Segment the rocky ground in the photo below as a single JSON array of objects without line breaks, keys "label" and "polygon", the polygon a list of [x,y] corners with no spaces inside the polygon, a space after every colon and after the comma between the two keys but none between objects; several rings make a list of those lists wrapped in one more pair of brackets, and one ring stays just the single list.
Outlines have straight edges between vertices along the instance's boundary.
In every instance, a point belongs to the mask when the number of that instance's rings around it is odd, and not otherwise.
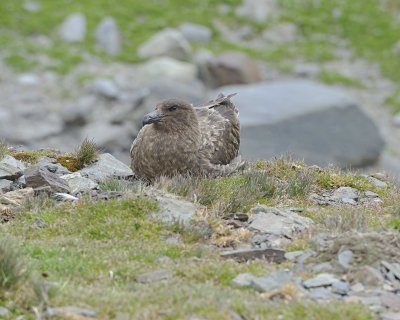
[{"label": "rocky ground", "polygon": [[[0,52],[0,228],[0,318],[7,319],[324,319],[400,319],[399,199],[400,128],[398,102],[399,79],[396,68],[398,49],[395,12],[400,10],[394,1],[384,1],[378,10],[373,3],[330,1],[299,7],[295,1],[249,0],[219,4],[212,2],[199,9],[197,1],[185,0],[185,14],[197,23],[176,19],[163,3],[135,2],[135,20],[111,8],[106,12],[70,0],[64,14],[52,9],[53,1],[0,2],[0,42],[5,44]],[[235,93],[242,123],[242,157],[250,160],[231,176],[211,179],[180,177],[159,180],[152,185],[136,180],[128,164],[128,150],[141,125],[141,119],[161,98],[180,97],[197,104],[205,103],[219,92]],[[337,170],[327,164],[343,167],[361,167],[360,172]],[[371,32],[360,33],[366,20]],[[384,10],[391,11],[393,22],[388,26],[389,17]],[[97,154],[91,139],[102,148]]]},{"label": "rocky ground", "polygon": [[[185,318],[196,319],[340,319],[400,319],[400,273],[398,204],[400,197],[398,186],[385,174],[361,175],[316,167],[285,159],[244,164],[234,175],[211,180],[180,177],[158,180],[153,186],[134,180],[131,169],[109,154],[101,154],[78,170],[72,164],[77,158],[62,155],[51,150],[31,153],[10,149],[0,162],[0,204],[3,234],[7,234],[9,240],[1,242],[3,277],[1,291],[3,299],[2,315],[7,319],[30,317],[33,312],[39,318],[57,316],[64,319],[133,319]],[[21,268],[21,258],[28,263],[30,272]],[[10,239],[20,242],[18,250],[10,245]],[[179,301],[189,295],[183,307]]]}]

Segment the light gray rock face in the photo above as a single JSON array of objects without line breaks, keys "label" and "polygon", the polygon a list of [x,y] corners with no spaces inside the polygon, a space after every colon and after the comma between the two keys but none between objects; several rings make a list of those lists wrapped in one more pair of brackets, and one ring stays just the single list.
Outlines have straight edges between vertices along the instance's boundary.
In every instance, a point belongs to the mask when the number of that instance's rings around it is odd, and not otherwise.
[{"label": "light gray rock face", "polygon": [[342,167],[355,167],[367,165],[376,162],[384,147],[384,142],[376,125],[358,106],[352,98],[342,92],[324,85],[305,80],[294,80],[271,83],[263,83],[248,85],[220,87],[215,91],[227,94],[238,92],[233,100],[237,105],[240,112],[241,126],[241,153],[243,158],[252,159],[267,159],[289,154],[308,163],[323,166],[330,164]]},{"label": "light gray rock face", "polygon": [[100,23],[96,29],[95,34],[96,41],[97,45],[109,55],[114,56],[120,53],[122,44],[121,39],[120,31],[116,22],[113,17],[105,17]]},{"label": "light gray rock face", "polygon": [[258,205],[250,210],[251,214],[248,229],[259,231],[257,232],[272,234],[291,238],[294,233],[303,232],[310,229],[313,224],[312,220],[308,218],[302,217],[293,212],[287,210],[270,207],[263,205]]},{"label": "light gray rock face", "polygon": [[167,28],[162,30],[154,35],[147,41],[140,46],[138,50],[138,55],[143,58],[151,58],[159,56],[167,56],[172,57],[178,59],[185,59],[190,55],[191,51],[191,47],[189,43],[183,35],[178,31],[171,28]]},{"label": "light gray rock face", "polygon": [[105,180],[109,178],[125,178],[132,177],[133,173],[131,169],[126,165],[108,153],[103,154],[99,155],[98,161],[79,171],[83,177],[86,177],[96,182],[100,182]]},{"label": "light gray rock face", "polygon": [[50,187],[52,191],[57,192],[70,192],[69,187],[67,182],[59,177],[57,174],[50,171],[45,167],[40,165],[35,165],[27,168],[24,172],[27,187],[33,188]]},{"label": "light gray rock face", "polygon": [[179,30],[186,39],[187,40],[192,43],[206,43],[210,41],[212,33],[210,29],[206,27],[201,25],[188,22],[185,22],[179,26]]},{"label": "light gray rock face", "polygon": [[19,160],[17,163],[17,160],[12,157],[8,156],[7,156],[0,161],[0,179],[16,180],[17,179],[23,174],[23,163],[19,164]]},{"label": "light gray rock face", "polygon": [[71,42],[80,42],[84,40],[86,33],[86,18],[83,14],[79,13],[75,13],[70,15],[66,18],[61,26],[60,32],[60,36],[64,41]]},{"label": "light gray rock face", "polygon": [[179,198],[172,195],[164,195],[162,196],[157,196],[156,199],[159,205],[160,209],[155,215],[156,218],[162,220],[167,224],[171,224],[177,222],[186,226],[189,225],[198,208],[196,204]]},{"label": "light gray rock face", "polygon": [[91,180],[82,176],[80,172],[76,172],[71,174],[61,176],[60,178],[65,180],[68,183],[70,190],[72,194],[75,194],[83,192],[87,192],[94,189],[98,188],[98,184]]},{"label": "light gray rock face", "polygon": [[22,162],[9,155],[6,155],[0,162],[1,163],[5,163],[15,167],[21,170],[25,170],[26,168],[25,164]]}]

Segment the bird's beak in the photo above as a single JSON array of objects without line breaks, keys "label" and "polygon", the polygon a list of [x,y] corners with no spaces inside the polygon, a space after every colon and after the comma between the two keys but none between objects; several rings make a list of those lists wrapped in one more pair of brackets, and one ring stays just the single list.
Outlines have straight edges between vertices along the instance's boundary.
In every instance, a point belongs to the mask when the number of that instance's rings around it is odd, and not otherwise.
[{"label": "bird's beak", "polygon": [[154,112],[149,113],[144,116],[142,124],[144,125],[158,122],[163,118],[163,114],[162,114],[158,112],[154,111]]}]

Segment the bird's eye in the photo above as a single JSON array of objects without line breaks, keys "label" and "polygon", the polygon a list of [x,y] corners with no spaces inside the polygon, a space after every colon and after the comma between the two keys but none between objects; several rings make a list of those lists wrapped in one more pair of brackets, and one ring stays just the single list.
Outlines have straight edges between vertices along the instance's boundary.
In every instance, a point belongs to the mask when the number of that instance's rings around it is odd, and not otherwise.
[{"label": "bird's eye", "polygon": [[172,105],[168,107],[168,110],[170,111],[174,111],[178,108],[177,107],[176,105]]}]

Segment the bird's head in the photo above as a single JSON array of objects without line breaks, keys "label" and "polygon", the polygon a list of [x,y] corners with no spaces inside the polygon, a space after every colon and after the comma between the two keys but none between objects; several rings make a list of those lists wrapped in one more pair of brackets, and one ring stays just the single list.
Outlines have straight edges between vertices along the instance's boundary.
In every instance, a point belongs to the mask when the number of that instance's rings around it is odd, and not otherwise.
[{"label": "bird's head", "polygon": [[161,102],[157,105],[154,111],[145,115],[143,119],[143,126],[149,124],[153,124],[159,128],[173,128],[177,129],[184,126],[190,126],[197,123],[196,113],[192,105],[182,100],[174,99],[169,99]]}]

